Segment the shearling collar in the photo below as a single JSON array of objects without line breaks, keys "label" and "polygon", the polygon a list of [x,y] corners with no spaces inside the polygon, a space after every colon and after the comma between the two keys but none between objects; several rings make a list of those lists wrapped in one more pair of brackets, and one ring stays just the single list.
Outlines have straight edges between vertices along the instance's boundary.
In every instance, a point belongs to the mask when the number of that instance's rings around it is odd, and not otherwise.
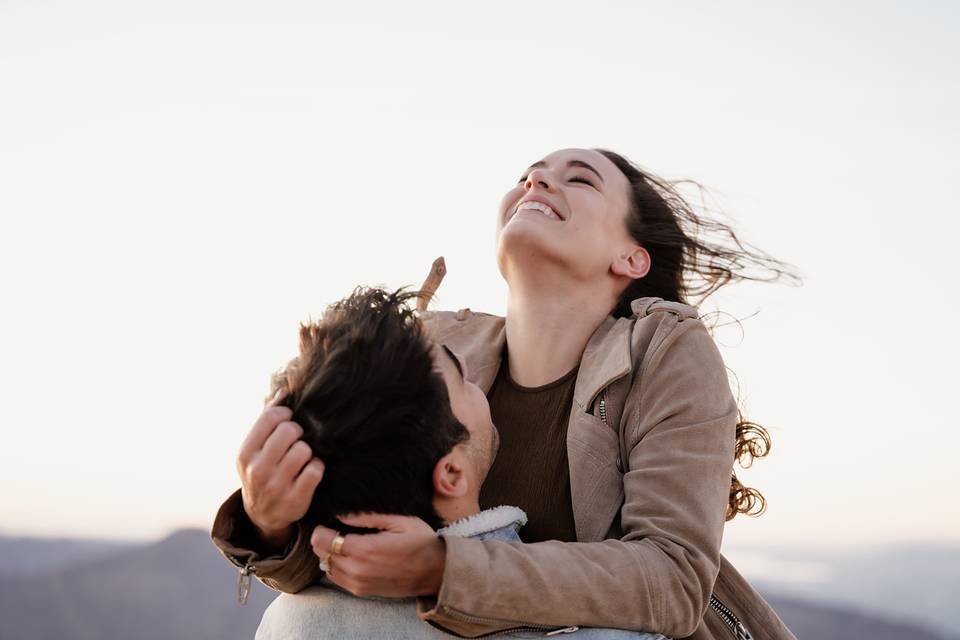
[{"label": "shearling collar", "polygon": [[527,523],[527,515],[523,510],[515,506],[502,505],[484,510],[461,519],[437,531],[437,535],[446,535],[466,538],[472,537],[504,528],[510,525],[516,524],[518,529]]}]

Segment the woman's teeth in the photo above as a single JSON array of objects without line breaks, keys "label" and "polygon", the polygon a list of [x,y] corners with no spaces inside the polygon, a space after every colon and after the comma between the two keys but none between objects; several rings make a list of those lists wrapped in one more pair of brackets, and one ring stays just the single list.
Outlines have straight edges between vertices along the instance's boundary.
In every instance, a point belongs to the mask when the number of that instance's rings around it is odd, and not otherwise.
[{"label": "woman's teeth", "polygon": [[554,220],[561,220],[561,219],[552,208],[545,204],[534,201],[528,201],[521,204],[517,209],[518,212],[527,209],[535,210],[540,212],[547,217]]}]

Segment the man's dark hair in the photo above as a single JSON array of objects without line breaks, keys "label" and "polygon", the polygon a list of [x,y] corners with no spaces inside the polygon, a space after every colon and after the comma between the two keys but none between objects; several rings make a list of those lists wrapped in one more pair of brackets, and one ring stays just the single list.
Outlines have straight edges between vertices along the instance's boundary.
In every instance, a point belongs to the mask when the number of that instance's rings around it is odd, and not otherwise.
[{"label": "man's dark hair", "polygon": [[303,427],[303,438],[326,467],[305,519],[311,526],[318,524],[350,532],[335,516],[352,512],[375,512],[417,516],[436,529],[444,525],[433,505],[433,470],[438,460],[469,438],[469,432],[453,415],[444,379],[434,368],[431,342],[426,338],[418,315],[405,303],[419,293],[359,287],[350,296],[329,306],[320,321],[301,325],[299,355],[273,378],[273,388],[286,388],[290,394],[280,403],[293,409],[293,420]]}]

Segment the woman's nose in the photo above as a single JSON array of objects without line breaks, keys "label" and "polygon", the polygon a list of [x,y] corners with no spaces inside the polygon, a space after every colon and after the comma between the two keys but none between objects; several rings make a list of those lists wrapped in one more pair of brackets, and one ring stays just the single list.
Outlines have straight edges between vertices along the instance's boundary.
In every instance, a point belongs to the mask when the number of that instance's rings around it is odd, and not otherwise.
[{"label": "woman's nose", "polygon": [[531,187],[536,186],[548,191],[551,191],[553,187],[553,181],[547,172],[538,168],[531,171],[528,175],[524,186],[529,190]]}]

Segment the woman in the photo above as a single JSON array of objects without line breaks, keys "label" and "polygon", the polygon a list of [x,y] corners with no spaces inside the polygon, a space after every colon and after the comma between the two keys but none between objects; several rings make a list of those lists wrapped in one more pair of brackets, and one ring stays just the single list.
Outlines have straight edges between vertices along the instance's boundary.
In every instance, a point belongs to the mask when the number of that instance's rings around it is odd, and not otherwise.
[{"label": "woman", "polygon": [[[340,538],[331,530],[302,531],[296,526],[322,476],[323,464],[294,446],[299,429],[279,407],[268,408],[251,430],[237,460],[243,487],[223,505],[214,526],[214,538],[227,557],[271,587],[294,593],[318,579],[317,555],[330,567],[329,578],[355,595],[420,596],[421,618],[468,638],[523,624],[598,626],[653,631],[673,637],[792,637],[774,613],[719,553],[724,521],[763,503],[760,495],[731,478],[734,457],[764,455],[769,442],[763,429],[739,419],[718,350],[687,299],[704,297],[732,279],[773,279],[786,275],[780,263],[743,245],[727,226],[700,220],[671,186],[644,173],[617,154],[604,150],[568,149],[554,152],[532,165],[503,199],[497,219],[498,267],[510,287],[506,318],[460,311],[423,314],[432,335],[466,359],[470,377],[489,395],[493,420],[501,432],[501,451],[484,487],[484,507],[503,502],[523,507],[530,517],[523,545],[439,537],[418,519],[370,514],[341,518],[346,524],[381,529],[381,534]],[[714,243],[699,238],[704,231],[722,236]],[[756,266],[769,270],[766,278],[748,272]]]}]

